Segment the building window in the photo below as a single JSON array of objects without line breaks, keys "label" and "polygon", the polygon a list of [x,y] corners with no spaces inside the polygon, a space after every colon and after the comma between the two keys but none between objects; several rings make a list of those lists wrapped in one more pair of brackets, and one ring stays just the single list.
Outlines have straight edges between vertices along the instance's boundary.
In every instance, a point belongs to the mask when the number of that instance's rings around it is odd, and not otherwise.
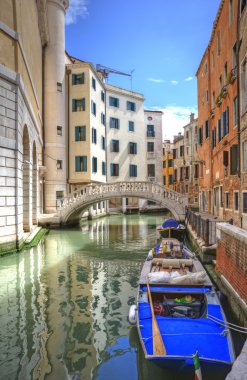
[{"label": "building window", "polygon": [[57,135],[62,136],[62,126],[57,126]]},{"label": "building window", "polygon": [[237,211],[238,211],[239,207],[239,192],[236,192],[235,190],[234,195],[234,210]]},{"label": "building window", "polygon": [[228,209],[230,208],[229,196],[229,192],[226,192],[225,195],[225,208]]},{"label": "building window", "polygon": [[57,82],[57,90],[58,92],[62,92],[62,83]]},{"label": "building window", "polygon": [[131,111],[135,111],[136,109],[136,104],[134,102],[128,101],[127,102],[127,110]]},{"label": "building window", "polygon": [[101,136],[102,148],[104,151],[105,149],[105,137],[103,136]]},{"label": "building window", "polygon": [[106,162],[104,161],[102,161],[102,175],[104,175],[105,177],[106,173]]},{"label": "building window", "polygon": [[105,114],[103,113],[101,113],[101,124],[105,125]]},{"label": "building window", "polygon": [[94,77],[92,77],[92,87],[95,91],[96,89],[96,81]]},{"label": "building window", "polygon": [[207,139],[209,136],[209,120],[206,120],[205,125],[205,138]]},{"label": "building window", "polygon": [[62,160],[57,160],[56,166],[58,170],[61,170],[62,168]]},{"label": "building window", "polygon": [[205,95],[205,99],[208,104],[209,97],[208,96],[208,90],[206,90]]},{"label": "building window", "polygon": [[199,144],[202,145],[203,141],[203,129],[201,126],[199,129]]},{"label": "building window", "polygon": [[155,137],[154,125],[147,125],[147,137]]},{"label": "building window", "polygon": [[227,61],[224,66],[224,85],[227,85],[227,76],[228,72],[227,69],[228,71],[227,66]]},{"label": "building window", "polygon": [[95,117],[96,115],[96,104],[92,99],[91,104],[91,112]]},{"label": "building window", "polygon": [[113,152],[119,152],[119,140],[111,140],[110,145],[110,151]]},{"label": "building window", "polygon": [[168,159],[168,167],[173,167],[173,159]]},{"label": "building window", "polygon": [[163,183],[165,187],[166,185],[166,176],[163,176]]},{"label": "building window", "polygon": [[166,168],[166,161],[164,159],[163,164],[163,168]]},{"label": "building window", "polygon": [[242,194],[243,204],[243,213],[247,213],[247,192],[243,192]]},{"label": "building window", "polygon": [[189,131],[186,131],[186,136],[185,134],[187,140],[188,138],[189,140]]},{"label": "building window", "polygon": [[173,159],[176,159],[177,157],[177,149],[173,149]]},{"label": "building window", "polygon": [[195,164],[194,169],[194,178],[196,178],[196,180],[199,176],[199,164]]},{"label": "building window", "polygon": [[79,85],[84,84],[84,73],[81,73],[77,74],[72,74],[72,85]]},{"label": "building window", "polygon": [[177,182],[177,169],[175,169],[174,172],[174,182]]},{"label": "building window", "polygon": [[109,106],[116,107],[118,108],[119,106],[119,99],[111,96],[109,98]]},{"label": "building window", "polygon": [[184,147],[182,144],[180,147],[180,157],[184,157]]},{"label": "building window", "polygon": [[137,177],[137,165],[129,165],[129,176],[132,177]]},{"label": "building window", "polygon": [[110,117],[110,128],[119,129],[120,127],[120,120],[116,118]]},{"label": "building window", "polygon": [[105,92],[103,91],[101,91],[101,101],[104,102],[105,102]]},{"label": "building window", "polygon": [[223,208],[223,186],[220,186],[220,207]]},{"label": "building window", "polygon": [[216,131],[215,127],[212,131],[212,148],[214,149],[216,146]]},{"label": "building window", "polygon": [[241,81],[240,89],[241,93],[241,114],[243,114],[246,112],[247,108],[247,66],[247,60],[246,57],[241,65],[240,81]]},{"label": "building window", "polygon": [[225,111],[223,113],[223,135],[222,137],[226,136],[229,132],[229,107],[227,107]]},{"label": "building window", "polygon": [[233,145],[230,149],[231,158],[231,162],[230,173],[232,175],[236,175],[238,171],[238,145]]},{"label": "building window", "polygon": [[76,126],[75,129],[75,141],[86,141],[86,126]]},{"label": "building window", "polygon": [[232,65],[233,69],[236,67],[237,63],[237,43],[235,43],[234,47],[233,45],[232,54]]},{"label": "building window", "polygon": [[155,177],[155,164],[148,164],[147,167],[148,177]]},{"label": "building window", "polygon": [[221,119],[219,119],[218,122],[218,142],[220,142],[222,138],[221,127]]},{"label": "building window", "polygon": [[75,159],[75,171],[78,172],[87,172],[87,156],[76,156]]},{"label": "building window", "polygon": [[131,142],[129,142],[129,154],[137,154],[137,143]]},{"label": "building window", "polygon": [[190,169],[188,165],[185,169],[185,179],[189,180],[187,179],[189,179],[189,169]]},{"label": "building window", "polygon": [[152,153],[154,152],[154,142],[147,142],[147,152]]},{"label": "building window", "polygon": [[119,164],[117,164],[111,163],[110,166],[110,170],[111,176],[119,176]]},{"label": "building window", "polygon": [[85,98],[81,98],[83,99],[72,99],[72,112],[76,112],[85,111]]},{"label": "building window", "polygon": [[233,101],[233,124],[235,127],[238,123],[238,100],[237,96],[236,96]]},{"label": "building window", "polygon": [[62,191],[56,191],[56,200],[59,200],[64,198],[64,192]]},{"label": "building window", "polygon": [[[229,152],[227,151],[223,151],[223,165],[226,167],[224,168],[228,168],[229,160]],[[225,172],[227,173],[227,169]]]},{"label": "building window", "polygon": [[246,171],[247,171],[247,141],[244,141],[242,145],[243,161],[243,170]]},{"label": "building window", "polygon": [[217,49],[218,55],[220,55],[221,49],[221,41],[220,30],[218,30],[217,35]]},{"label": "building window", "polygon": [[92,142],[93,144],[97,144],[97,130],[94,128],[92,128]]},{"label": "building window", "polygon": [[130,132],[134,132],[134,122],[133,121],[129,121],[128,124],[129,133]]},{"label": "building window", "polygon": [[212,69],[214,69],[215,65],[214,55],[214,51],[212,51],[212,56],[211,54],[212,58]]},{"label": "building window", "polygon": [[185,192],[188,193],[188,185],[186,184],[185,188]]},{"label": "building window", "polygon": [[97,173],[97,158],[96,157],[92,157],[92,171],[93,173]]},{"label": "building window", "polygon": [[173,176],[171,173],[168,178],[169,182],[169,185],[172,185],[173,183]]},{"label": "building window", "polygon": [[183,167],[180,167],[180,181],[183,181]]}]

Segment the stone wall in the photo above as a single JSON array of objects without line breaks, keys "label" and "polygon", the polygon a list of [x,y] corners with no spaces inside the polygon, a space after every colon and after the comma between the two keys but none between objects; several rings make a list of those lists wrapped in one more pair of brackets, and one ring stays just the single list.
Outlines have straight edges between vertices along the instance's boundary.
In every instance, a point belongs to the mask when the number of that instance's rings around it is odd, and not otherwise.
[{"label": "stone wall", "polygon": [[[228,298],[235,312],[241,320],[247,320],[247,242],[247,232],[239,227],[233,226],[227,223],[217,223],[217,242],[216,265],[216,272],[228,296]],[[246,316],[244,318],[240,317],[244,315]]]}]

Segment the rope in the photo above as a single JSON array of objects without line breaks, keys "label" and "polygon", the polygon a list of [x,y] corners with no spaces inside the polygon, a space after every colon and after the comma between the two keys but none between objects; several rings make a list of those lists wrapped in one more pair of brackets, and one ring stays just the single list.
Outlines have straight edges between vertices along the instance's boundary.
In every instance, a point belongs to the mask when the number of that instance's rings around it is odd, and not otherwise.
[{"label": "rope", "polygon": [[[247,332],[246,328],[243,328],[240,326],[228,323],[218,319],[218,318],[208,315],[208,319],[214,322],[215,323],[220,324],[225,327],[229,329],[240,333],[247,334]],[[233,327],[230,325],[237,326],[238,328]],[[242,329],[244,330],[241,330]]]},{"label": "rope", "polygon": [[247,330],[247,327],[243,327],[239,325],[234,324],[226,321],[226,322],[212,315],[208,315],[209,317],[214,318],[214,319],[220,321],[218,322],[222,322],[222,324],[227,324],[241,329],[246,330]]},{"label": "rope", "polygon": [[[224,335],[222,331],[221,333],[182,333],[166,334],[161,334],[161,336],[173,336],[190,335]],[[157,335],[156,333],[155,335],[146,338],[142,337],[143,341],[147,341],[153,339],[153,337]]]}]

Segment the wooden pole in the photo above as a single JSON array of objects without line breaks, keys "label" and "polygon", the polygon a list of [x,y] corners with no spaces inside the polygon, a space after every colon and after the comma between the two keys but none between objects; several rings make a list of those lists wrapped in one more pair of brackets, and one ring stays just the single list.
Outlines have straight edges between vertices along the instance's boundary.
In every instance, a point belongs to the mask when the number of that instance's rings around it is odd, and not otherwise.
[{"label": "wooden pole", "polygon": [[154,312],[151,294],[149,285],[148,276],[147,278],[147,286],[149,301],[151,309],[152,317],[152,325],[153,345],[153,354],[158,356],[162,356],[166,355],[166,351],[162,337],[160,331]]}]

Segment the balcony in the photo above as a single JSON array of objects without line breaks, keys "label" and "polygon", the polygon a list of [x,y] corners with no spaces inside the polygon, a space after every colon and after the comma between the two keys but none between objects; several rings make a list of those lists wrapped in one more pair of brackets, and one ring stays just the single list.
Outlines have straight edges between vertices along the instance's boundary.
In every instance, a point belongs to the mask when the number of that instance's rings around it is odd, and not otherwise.
[{"label": "balcony", "polygon": [[152,176],[147,176],[147,180],[151,182],[156,182],[156,177]]},{"label": "balcony", "polygon": [[154,138],[155,136],[155,132],[153,131],[148,131],[147,134],[147,138]]}]

